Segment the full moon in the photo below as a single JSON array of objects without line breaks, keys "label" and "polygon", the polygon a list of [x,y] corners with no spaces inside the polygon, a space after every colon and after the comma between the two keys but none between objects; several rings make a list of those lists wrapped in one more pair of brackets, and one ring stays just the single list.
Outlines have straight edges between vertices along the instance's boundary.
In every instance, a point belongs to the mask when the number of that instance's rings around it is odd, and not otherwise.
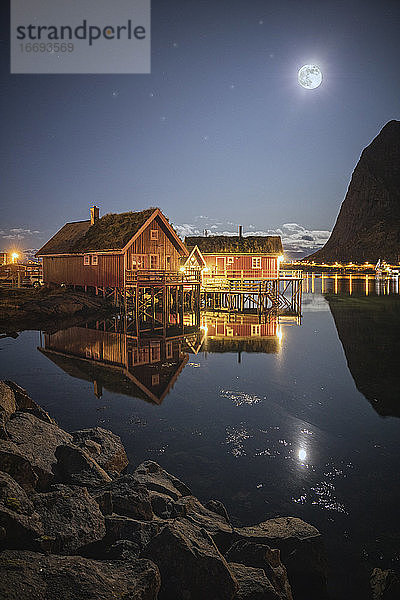
[{"label": "full moon", "polygon": [[307,89],[314,89],[320,86],[322,82],[322,73],[320,69],[317,65],[303,65],[298,72],[298,81],[301,86]]}]

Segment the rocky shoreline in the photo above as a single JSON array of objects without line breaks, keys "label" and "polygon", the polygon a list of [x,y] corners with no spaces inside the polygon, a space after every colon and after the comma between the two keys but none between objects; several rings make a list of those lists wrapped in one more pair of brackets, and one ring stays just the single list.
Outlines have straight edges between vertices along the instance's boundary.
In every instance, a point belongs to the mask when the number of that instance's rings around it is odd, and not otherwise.
[{"label": "rocky shoreline", "polygon": [[70,326],[89,318],[112,316],[118,310],[111,302],[101,296],[95,296],[79,291],[67,291],[61,288],[51,289],[43,287],[38,289],[31,288],[11,289],[0,288],[0,333],[11,334],[27,329],[52,329],[53,325],[57,329]]},{"label": "rocky shoreline", "polygon": [[[316,528],[298,518],[286,517],[270,519],[250,527],[233,527],[224,505],[216,499],[201,503],[183,483],[154,462],[146,461],[127,474],[128,460],[120,438],[111,432],[98,427],[67,433],[15,383],[3,380],[0,385],[0,598],[11,600],[110,600],[114,599],[139,600],[306,600],[327,598],[327,569],[322,537]],[[377,584],[386,589],[394,584],[388,572],[375,572]],[[388,595],[377,595],[373,598],[395,598]]]}]

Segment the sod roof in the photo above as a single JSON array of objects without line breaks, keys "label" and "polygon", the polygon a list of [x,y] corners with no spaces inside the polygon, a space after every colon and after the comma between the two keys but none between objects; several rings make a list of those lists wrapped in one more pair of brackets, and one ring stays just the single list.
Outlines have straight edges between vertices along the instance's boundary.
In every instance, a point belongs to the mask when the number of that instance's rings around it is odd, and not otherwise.
[{"label": "sod roof", "polygon": [[280,236],[248,236],[244,237],[234,236],[197,236],[195,237],[185,237],[185,243],[190,251],[196,244],[203,254],[208,254],[217,253],[221,254],[238,253],[247,253],[252,254],[256,253],[279,254],[284,253]]},{"label": "sod roof", "polygon": [[95,251],[122,250],[130,240],[157,209],[151,208],[137,212],[129,212],[117,214],[107,214],[102,217],[92,226],[90,220],[86,221],[67,223],[37,252],[37,256],[55,254],[69,254]]}]

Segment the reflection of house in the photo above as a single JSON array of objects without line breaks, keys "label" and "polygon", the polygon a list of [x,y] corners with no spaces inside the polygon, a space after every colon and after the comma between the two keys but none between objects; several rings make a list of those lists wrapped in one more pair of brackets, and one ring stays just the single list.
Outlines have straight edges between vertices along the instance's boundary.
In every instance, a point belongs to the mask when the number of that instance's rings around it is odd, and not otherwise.
[{"label": "reflection of house", "polygon": [[195,251],[193,258],[201,268],[201,261],[204,261],[206,267],[203,271],[203,283],[217,279],[226,279],[230,280],[241,279],[249,280],[278,279],[279,266],[283,252],[283,249],[280,236],[249,236],[243,237],[240,230],[239,236],[220,236],[186,237],[185,242],[190,251]]},{"label": "reflection of house", "polygon": [[85,286],[103,289],[109,288],[124,289],[127,282],[135,280],[140,274],[145,274],[147,279],[151,281],[151,276],[162,273],[179,273],[181,258],[190,254],[160,209],[152,208],[138,212],[130,212],[119,214],[107,214],[99,219],[99,209],[94,206],[91,210],[91,220],[67,223],[38,251],[37,256],[43,257],[43,278],[45,283],[50,283]]},{"label": "reflection of house", "polygon": [[113,392],[141,398],[160,404],[172,388],[188,359],[188,355],[182,351],[182,337],[166,338],[139,339],[130,337],[126,334],[83,327],[74,327],[51,334],[42,334],[43,342],[40,350],[62,369],[71,375],[94,383],[96,395],[100,396],[102,388]]},{"label": "reflection of house", "polygon": [[211,313],[203,315],[202,329],[206,332],[202,350],[212,352],[246,352],[279,353],[282,335],[277,316],[271,316],[267,321],[262,323],[255,315],[245,315],[241,314],[231,315],[216,315]]}]

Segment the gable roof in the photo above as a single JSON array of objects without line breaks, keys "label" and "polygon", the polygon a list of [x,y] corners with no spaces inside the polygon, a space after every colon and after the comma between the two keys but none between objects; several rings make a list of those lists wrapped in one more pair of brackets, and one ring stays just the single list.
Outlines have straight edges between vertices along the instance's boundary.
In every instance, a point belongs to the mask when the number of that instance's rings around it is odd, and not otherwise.
[{"label": "gable roof", "polygon": [[196,260],[198,264],[198,267],[202,268],[206,267],[206,263],[197,245],[195,246],[194,246],[186,260],[184,258],[184,266],[188,266],[189,268]]},{"label": "gable roof", "polygon": [[184,254],[189,253],[159,208],[151,208],[141,211],[116,214],[109,213],[97,220],[92,226],[90,220],[65,224],[35,255],[40,256],[59,254],[70,254],[110,250],[123,251],[136,235],[140,234],[143,228],[149,224],[153,219],[159,216],[162,222]]},{"label": "gable roof", "polygon": [[248,236],[244,237],[234,236],[211,236],[207,237],[201,236],[195,237],[186,237],[185,242],[189,249],[197,246],[202,254],[207,254],[218,253],[222,254],[235,253],[258,253],[279,254],[283,254],[283,248],[280,236]]}]

